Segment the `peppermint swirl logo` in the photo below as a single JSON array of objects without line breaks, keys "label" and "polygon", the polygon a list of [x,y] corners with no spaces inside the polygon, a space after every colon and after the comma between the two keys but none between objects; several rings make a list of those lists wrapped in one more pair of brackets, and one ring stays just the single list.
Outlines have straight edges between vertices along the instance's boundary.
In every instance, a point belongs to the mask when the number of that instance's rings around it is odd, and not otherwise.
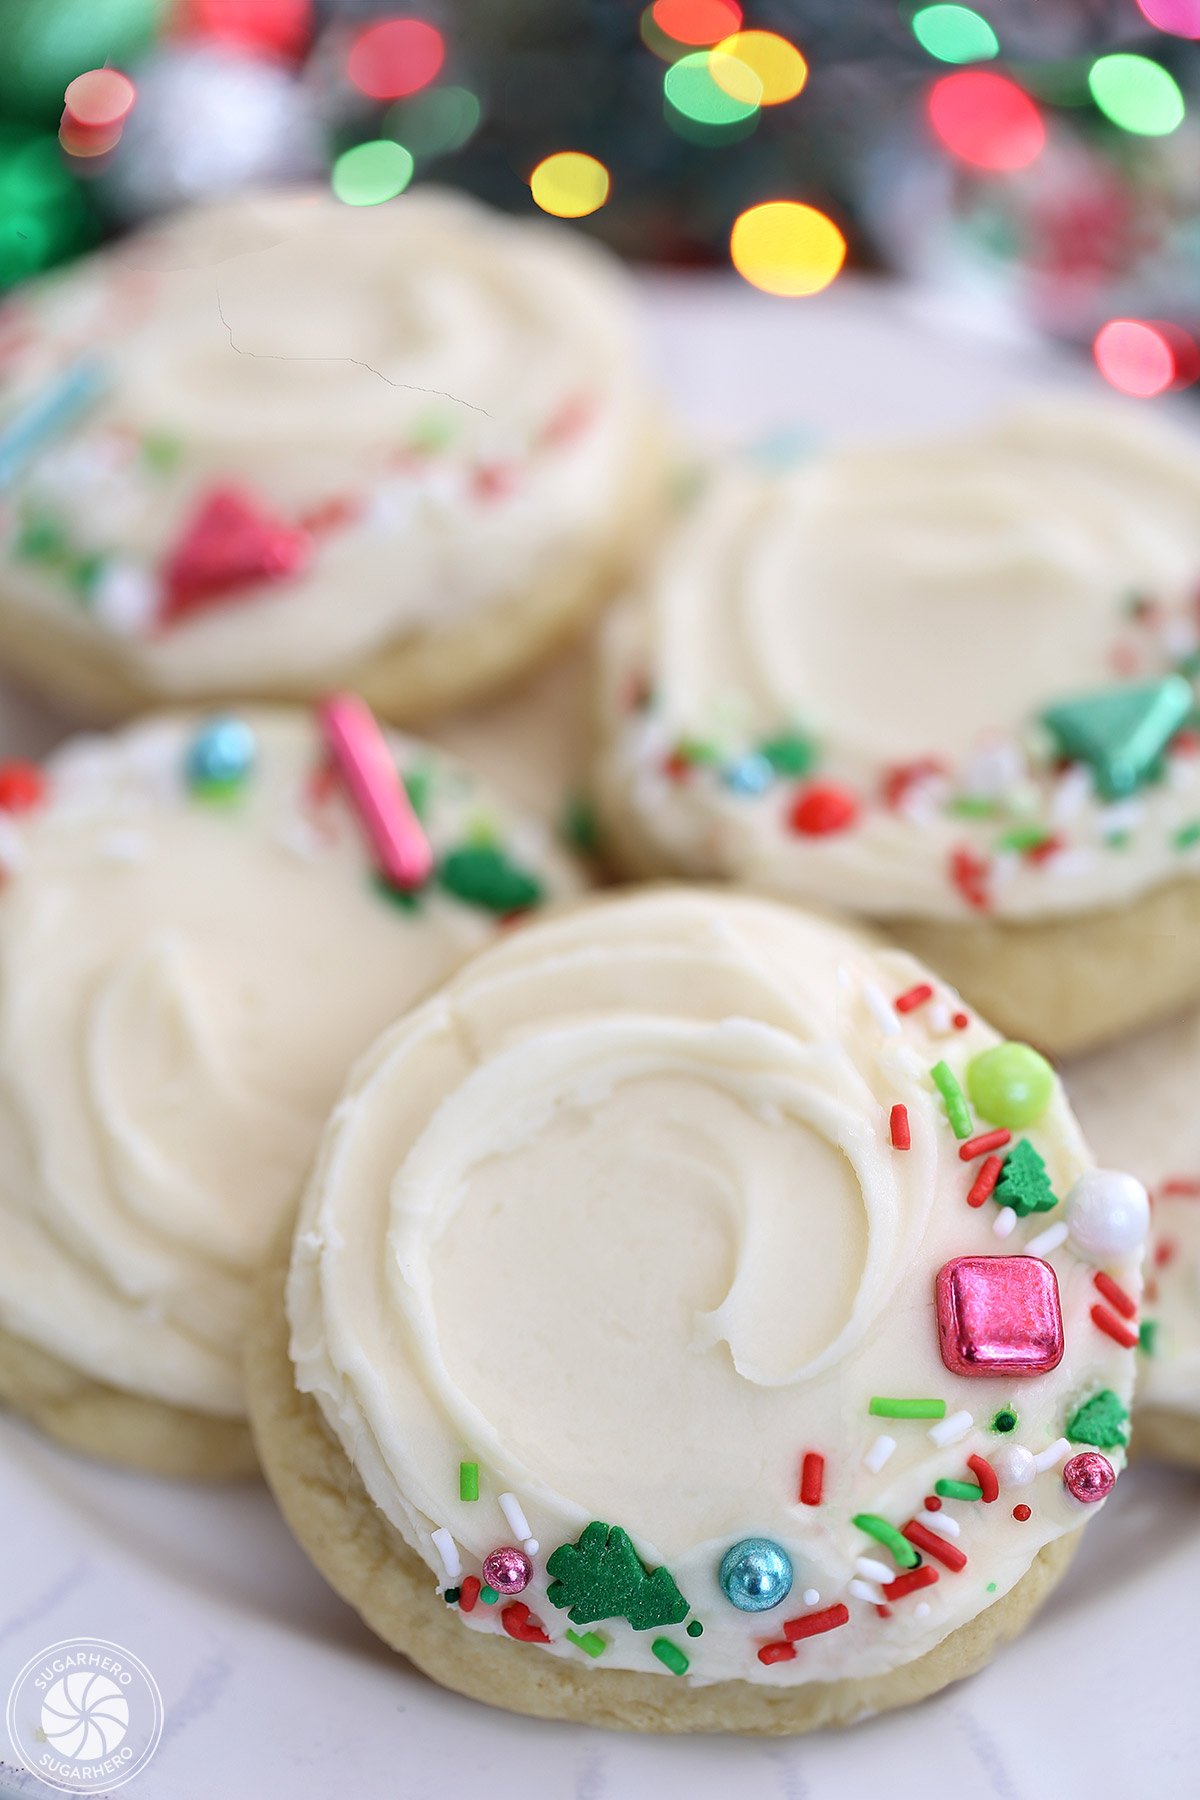
[{"label": "peppermint swirl logo", "polygon": [[19,1673],[8,1696],[7,1723],[11,1743],[24,1765],[43,1782],[63,1793],[107,1792],[127,1783],[143,1770],[157,1748],[163,1726],[163,1703],[156,1681],[137,1656],[108,1640],[84,1637],[59,1641],[32,1658]]}]

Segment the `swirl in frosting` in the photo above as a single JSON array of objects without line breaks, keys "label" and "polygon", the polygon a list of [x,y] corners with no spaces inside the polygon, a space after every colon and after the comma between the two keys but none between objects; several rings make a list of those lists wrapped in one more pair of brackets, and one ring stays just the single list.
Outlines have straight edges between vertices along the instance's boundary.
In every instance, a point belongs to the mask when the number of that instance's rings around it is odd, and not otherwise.
[{"label": "swirl in frosting", "polygon": [[[403,905],[378,889],[356,820],[322,776],[319,734],[303,714],[249,713],[256,747],[252,771],[236,795],[207,798],[188,789],[183,770],[199,721],[177,718],[147,723],[108,740],[78,738],[49,762],[46,801],[3,835],[10,872],[0,897],[0,1316],[4,1329],[117,1387],[219,1415],[242,1416],[240,1342],[252,1278],[302,1180],[326,1113],[349,1064],[378,1031],[494,933],[496,914],[436,886]],[[398,758],[423,791],[427,831],[438,854],[487,834],[553,892],[571,891],[575,880],[541,832],[500,812],[461,768],[410,739],[394,739]]]},{"label": "swirl in frosting", "polygon": [[[1200,864],[1200,766],[1187,695],[1200,667],[1200,455],[1193,440],[1110,411],[1056,401],[948,440],[831,452],[772,475],[733,464],[701,496],[644,594],[614,621],[608,644],[600,791],[616,826],[636,836],[655,865],[726,877],[884,917],[991,914],[1016,919],[1115,905]],[[1127,793],[1107,787],[1105,753],[1121,749],[1119,721],[1102,713],[1120,691],[1136,696],[1158,732]],[[1054,735],[1043,715],[1078,699],[1099,746],[1089,760],[1074,738]]]},{"label": "swirl in frosting", "polygon": [[[966,1204],[979,1164],[963,1162],[930,1068],[943,1063],[958,1075],[997,1039],[978,1019],[950,1020],[944,992],[899,1015],[892,1001],[924,976],[911,958],[765,900],[662,889],[578,909],[495,947],[383,1037],[357,1068],[328,1128],[298,1219],[288,1298],[294,1367],[382,1511],[454,1597],[497,1547],[516,1544],[500,1496],[516,1496],[535,1540],[533,1580],[520,1597],[551,1641],[525,1653],[587,1660],[554,1596],[560,1556],[595,1520],[628,1532],[644,1567],[667,1567],[703,1635],[665,1630],[691,1679],[790,1682],[879,1672],[919,1656],[1022,1578],[1042,1546],[1077,1526],[1084,1511],[1064,1485],[1062,1434],[1079,1400],[1100,1389],[1129,1400],[1133,1357],[1089,1321],[1093,1272],[1066,1244],[1046,1245],[1060,1295],[1066,1354],[1052,1372],[1016,1376],[984,1367],[966,1379],[943,1360],[935,1315],[935,1277],[958,1258],[989,1257],[988,1278],[1047,1282],[1039,1213],[992,1231],[1002,1208]],[[965,1479],[975,1454],[1029,1483],[989,1504],[946,1504],[939,1543],[968,1559],[879,1615],[879,1548],[857,1519],[912,1523],[939,1479]],[[778,1613],[739,1611],[724,1595],[718,1572],[731,1544],[765,1536],[791,1559],[795,1591]],[[1088,1162],[1076,1126],[1048,1069],[1045,1110],[1024,1135],[1062,1196]],[[601,1666],[663,1673],[661,1641],[600,1609]],[[793,1659],[758,1654],[788,1618],[832,1607],[850,1615]],[[872,1414],[877,1396],[931,1397],[951,1424]],[[502,1608],[479,1603],[461,1613],[467,1629],[506,1630]],[[802,1504],[797,1487],[810,1455],[824,1460],[818,1505]],[[460,1498],[459,1462],[478,1464],[479,1499]],[[1108,1272],[1137,1292],[1137,1254],[1115,1261]],[[910,1147],[895,1147],[893,1108],[905,1109]]]}]

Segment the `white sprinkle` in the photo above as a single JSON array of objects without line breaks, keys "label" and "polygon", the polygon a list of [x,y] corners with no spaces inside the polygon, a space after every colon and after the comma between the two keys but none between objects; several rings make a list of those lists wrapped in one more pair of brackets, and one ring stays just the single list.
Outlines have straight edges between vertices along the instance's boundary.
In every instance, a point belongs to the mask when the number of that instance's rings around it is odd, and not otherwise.
[{"label": "white sprinkle", "polygon": [[930,1603],[921,1601],[913,1609],[915,1617],[923,1619],[929,1616],[931,1611]]},{"label": "white sprinkle", "polygon": [[922,1508],[915,1516],[918,1523],[945,1537],[956,1538],[960,1535],[961,1527],[959,1521],[943,1512],[931,1512]]},{"label": "white sprinkle", "polygon": [[972,1414],[964,1410],[955,1413],[937,1422],[929,1428],[928,1435],[935,1444],[942,1447],[958,1442],[968,1433],[974,1423]]},{"label": "white sprinkle", "polygon": [[126,863],[136,863],[146,861],[152,853],[152,841],[147,834],[135,831],[111,831],[101,839],[99,847],[101,854],[108,860]]},{"label": "white sprinkle", "polygon": [[1028,1241],[1023,1247],[1023,1254],[1038,1257],[1043,1257],[1061,1245],[1068,1237],[1068,1225],[1064,1222],[1058,1222]]},{"label": "white sprinkle", "polygon": [[1020,779],[1025,767],[1025,761],[1019,745],[1015,741],[1007,739],[995,739],[978,746],[970,755],[963,768],[963,784],[966,792],[976,799],[1001,799]]},{"label": "white sprinkle", "polygon": [[882,1469],[896,1449],[896,1439],[881,1433],[874,1441],[864,1456],[864,1464],[870,1472],[877,1473]]},{"label": "white sprinkle", "polygon": [[819,1591],[815,1589],[810,1588],[803,1591],[802,1597],[804,1604],[811,1606],[815,1606],[819,1603],[820,1597]]},{"label": "white sprinkle", "polygon": [[1039,1473],[1052,1469],[1070,1453],[1071,1445],[1065,1437],[1057,1440],[1033,1458],[1035,1469]]},{"label": "white sprinkle", "polygon": [[23,867],[26,857],[25,844],[20,832],[7,818],[0,817],[0,871],[9,875],[17,873]]},{"label": "white sprinkle", "polygon": [[154,622],[160,604],[160,588],[156,579],[147,569],[133,562],[113,560],[102,568],[89,594],[90,608],[115,635],[126,637],[136,636],[146,631]]},{"label": "white sprinkle", "polygon": [[523,1541],[531,1537],[531,1528],[521,1505],[514,1493],[506,1492],[498,1495],[498,1502],[508,1524],[515,1537]]},{"label": "white sprinkle", "polygon": [[885,1585],[895,1578],[893,1569],[874,1558],[864,1556],[857,1558],[855,1566],[858,1574],[866,1580]]},{"label": "white sprinkle", "polygon": [[454,1584],[462,1575],[462,1563],[456,1543],[448,1530],[442,1526],[431,1533],[431,1541],[442,1563],[447,1583]]},{"label": "white sprinkle", "polygon": [[864,981],[862,985],[863,998],[869,1010],[882,1031],[887,1035],[895,1035],[901,1032],[901,1022],[895,1011],[879,988],[872,982]]},{"label": "white sprinkle", "polygon": [[1145,802],[1139,799],[1131,798],[1101,809],[1096,813],[1097,820],[1102,836],[1134,829],[1141,823],[1145,812]]},{"label": "white sprinkle", "polygon": [[924,1016],[927,1027],[935,1036],[945,1036],[953,1030],[953,1021],[950,1008],[944,1001],[935,999],[926,1006]]},{"label": "white sprinkle", "polygon": [[848,1591],[851,1596],[876,1605],[886,1604],[882,1591],[876,1586],[869,1582],[859,1579],[853,1579],[848,1584]]},{"label": "white sprinkle", "polygon": [[1008,1206],[1001,1206],[993,1222],[993,1234],[1002,1239],[1008,1237],[1015,1228],[1018,1216],[1015,1210]]},{"label": "white sprinkle", "polygon": [[1093,789],[1093,778],[1089,768],[1082,764],[1074,764],[1060,778],[1053,792],[1050,807],[1050,818],[1055,824],[1062,825],[1068,824],[1078,816],[1091,797]]},{"label": "white sprinkle", "polygon": [[528,1555],[533,1556],[538,1553],[540,1546],[539,1541],[533,1537],[528,1537],[523,1540],[523,1547]]}]

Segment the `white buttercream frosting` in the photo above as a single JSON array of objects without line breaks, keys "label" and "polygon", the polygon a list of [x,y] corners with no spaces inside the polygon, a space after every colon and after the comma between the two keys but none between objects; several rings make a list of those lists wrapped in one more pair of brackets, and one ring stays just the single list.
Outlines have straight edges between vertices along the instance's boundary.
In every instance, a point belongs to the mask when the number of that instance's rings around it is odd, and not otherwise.
[{"label": "white buttercream frosting", "polygon": [[[942,1060],[959,1076],[996,1035],[972,1017],[955,1026],[945,990],[901,1015],[893,1001],[923,976],[913,959],[771,902],[703,891],[652,890],[544,920],[483,956],[382,1038],[356,1068],[328,1127],[300,1212],[287,1297],[294,1367],[380,1508],[446,1591],[479,1574],[488,1552],[515,1541],[500,1496],[516,1495],[536,1544],[533,1580],[519,1598],[553,1641],[520,1651],[590,1662],[548,1591],[547,1559],[594,1520],[627,1530],[645,1565],[668,1567],[703,1635],[598,1618],[599,1666],[667,1673],[654,1643],[664,1638],[691,1660],[686,1679],[787,1683],[879,1672],[919,1656],[1016,1584],[1041,1549],[1087,1515],[1062,1484],[1060,1438],[1078,1404],[1105,1388],[1129,1401],[1134,1358],[1090,1322],[1094,1273],[1065,1242],[1044,1250],[1061,1292],[1066,1354],[1053,1374],[958,1376],[942,1361],[933,1304],[937,1272],[958,1256],[1016,1256],[1048,1226],[1043,1212],[996,1236],[997,1203],[966,1204],[980,1161],[963,1162],[929,1070]],[[878,1614],[871,1562],[893,1569],[891,1552],[852,1522],[866,1512],[900,1527],[920,1513],[938,1478],[970,1480],[969,1455],[1006,1460],[1019,1448],[1046,1459],[1029,1484],[989,1502],[946,1500],[938,1519],[968,1562]],[[731,1543],[768,1537],[792,1559],[794,1591],[776,1611],[739,1612],[723,1597],[717,1570]],[[1028,1132],[1060,1198],[1089,1161],[1058,1084]],[[791,1618],[844,1602],[850,1622],[799,1644],[794,1660],[764,1663],[757,1653]],[[943,1400],[944,1421],[872,1415],[872,1395]],[[805,1453],[825,1458],[821,1504],[798,1503]],[[463,1628],[502,1631],[503,1608],[478,1601]],[[912,1148],[892,1147],[891,1108],[906,1106]],[[461,1461],[479,1464],[479,1499],[460,1499]],[[1108,1270],[1137,1294],[1136,1255]],[[1017,1414],[1008,1435],[993,1426],[1004,1408]]]},{"label": "white buttercream frosting", "polygon": [[[664,861],[686,873],[736,877],[770,890],[849,906],[876,916],[962,916],[977,909],[1015,920],[1121,903],[1200,863],[1200,847],[1188,830],[1200,815],[1200,763],[1193,736],[1173,743],[1160,777],[1114,805],[1082,762],[1063,767],[1039,717],[1052,704],[1189,668],[1199,640],[1195,595],[1200,577],[1200,452],[1192,439],[1107,409],[1056,400],[944,440],[832,451],[775,473],[730,464],[701,495],[643,592],[614,620],[608,643],[600,788]],[[810,783],[833,784],[851,801],[853,817],[822,835],[806,835],[791,818],[796,798]],[[809,748],[809,767],[771,769],[761,751],[787,734]]]},{"label": "white buttercream frosting", "polygon": [[[3,542],[5,600],[53,612],[79,639],[120,637],[129,667],[165,693],[254,691],[269,680],[322,679],[395,641],[469,620],[571,562],[604,552],[649,414],[625,293],[609,259],[565,227],[509,220],[459,195],[422,189],[381,207],[351,208],[315,191],[244,197],[184,212],[38,285],[13,302],[1,345],[10,413],[48,392],[81,355],[99,370],[100,397],[44,447],[14,485]],[[164,567],[207,493],[232,485],[274,521],[312,528],[312,558],[298,573],[239,589],[219,602],[160,627]]]},{"label": "white buttercream frosting", "polygon": [[[245,785],[229,797],[201,797],[184,780],[187,751],[202,722],[179,717],[150,721],[111,738],[77,738],[50,760],[43,804],[9,819],[2,849],[10,868],[0,907],[0,1325],[114,1386],[221,1415],[241,1415],[240,1338],[254,1272],[303,1178],[328,1108],[351,1062],[382,1028],[495,933],[497,915],[434,884],[409,905],[379,890],[358,821],[321,771],[321,743],[314,723],[302,713],[249,713],[257,750]],[[421,785],[429,837],[438,855],[489,836],[551,893],[572,892],[576,880],[538,827],[510,816],[455,763],[411,739],[393,739],[400,765]]]},{"label": "white buttercream frosting", "polygon": [[1146,1313],[1154,1326],[1150,1352],[1139,1358],[1138,1401],[1143,1405],[1200,1417],[1200,1111],[1196,1099],[1200,1075],[1200,1014],[1193,1013],[1073,1064],[1067,1072],[1069,1091],[1098,1157],[1135,1172],[1150,1190],[1153,1228],[1147,1270]]}]

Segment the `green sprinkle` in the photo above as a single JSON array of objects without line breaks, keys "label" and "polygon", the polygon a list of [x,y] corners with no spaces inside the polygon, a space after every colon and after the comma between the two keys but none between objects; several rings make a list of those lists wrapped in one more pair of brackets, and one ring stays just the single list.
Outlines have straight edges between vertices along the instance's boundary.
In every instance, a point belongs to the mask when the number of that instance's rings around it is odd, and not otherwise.
[{"label": "green sprinkle", "polygon": [[944,1498],[971,1501],[981,1500],[982,1489],[975,1483],[943,1478],[936,1481],[933,1488],[937,1495]]},{"label": "green sprinkle", "polygon": [[65,528],[56,520],[46,515],[36,515],[25,520],[21,527],[16,540],[15,553],[18,558],[32,561],[57,562],[69,553],[69,540]]},{"label": "green sprinkle", "polygon": [[1173,838],[1174,847],[1179,850],[1186,850],[1200,841],[1200,820],[1193,820],[1183,826],[1176,831]]},{"label": "green sprinkle", "polygon": [[405,912],[414,913],[418,910],[420,895],[420,891],[402,889],[389,882],[378,872],[371,875],[371,884],[377,893],[398,909]]},{"label": "green sprinkle", "polygon": [[409,446],[415,450],[434,451],[444,448],[451,443],[455,435],[454,425],[446,415],[430,413],[416,421],[409,436]]},{"label": "green sprinkle", "polygon": [[917,1551],[895,1527],[879,1516],[868,1513],[860,1513],[853,1517],[852,1522],[856,1527],[888,1548],[902,1569],[915,1567],[920,1561]]},{"label": "green sprinkle", "polygon": [[947,1406],[945,1400],[934,1398],[901,1398],[873,1396],[869,1404],[869,1413],[877,1416],[898,1418],[941,1419],[946,1416]]},{"label": "green sprinkle", "polygon": [[675,754],[689,764],[715,764],[721,761],[721,755],[717,747],[703,740],[695,739],[681,739],[675,747]]},{"label": "green sprinkle", "polygon": [[1028,1140],[1022,1137],[1006,1158],[993,1197],[998,1205],[1011,1207],[1019,1217],[1051,1210],[1058,1203],[1047,1174],[1044,1161]]},{"label": "green sprinkle", "polygon": [[1157,1352],[1157,1336],[1159,1328],[1159,1321],[1147,1319],[1142,1321],[1139,1327],[1139,1340],[1138,1347],[1141,1352],[1149,1356],[1154,1356]]},{"label": "green sprinkle", "polygon": [[1098,792],[1106,800],[1118,800],[1161,777],[1163,754],[1169,741],[1190,713],[1195,698],[1186,679],[1176,673],[1154,681],[1137,685],[1115,684],[1051,707],[1040,715],[1060,754],[1070,760],[1086,763],[1092,770]]},{"label": "green sprinkle", "polygon": [[817,760],[816,748],[811,740],[797,733],[782,733],[759,744],[756,749],[777,774],[795,776],[807,773]]},{"label": "green sprinkle", "polygon": [[508,859],[503,851],[491,845],[473,845],[457,848],[444,858],[437,874],[442,887],[459,899],[500,915],[521,911],[537,904],[543,896],[543,886],[536,877]]},{"label": "green sprinkle", "polygon": [[1037,849],[1050,841],[1052,835],[1039,826],[1029,825],[1014,827],[1002,833],[997,840],[997,849],[1024,852]]},{"label": "green sprinkle", "polygon": [[689,1659],[685,1652],[664,1636],[652,1641],[651,1651],[669,1670],[678,1676],[685,1675],[690,1665]]},{"label": "green sprinkle", "polygon": [[563,811],[561,833],[565,841],[576,850],[585,855],[593,854],[599,848],[600,834],[599,823],[595,809],[589,798],[577,793],[568,797]]},{"label": "green sprinkle", "polygon": [[995,816],[998,809],[994,801],[981,797],[962,795],[953,798],[949,803],[949,810],[959,816],[971,818],[986,818]]},{"label": "green sprinkle", "polygon": [[596,1658],[600,1656],[607,1647],[607,1641],[601,1634],[591,1631],[580,1633],[568,1628],[565,1633],[566,1638],[573,1643],[591,1657]]},{"label": "green sprinkle", "polygon": [[1089,1444],[1101,1449],[1123,1447],[1127,1444],[1129,1412],[1115,1392],[1109,1389],[1102,1389],[1093,1395],[1076,1410],[1067,1424],[1066,1435],[1071,1441]]},{"label": "green sprinkle", "polygon": [[477,1462],[460,1462],[459,1486],[460,1490],[460,1500],[464,1502],[473,1502],[479,1499],[479,1467]]},{"label": "green sprinkle", "polygon": [[211,804],[228,805],[240,799],[244,795],[246,783],[241,775],[221,780],[192,779],[189,783],[189,792],[195,798]]},{"label": "green sprinkle", "polygon": [[485,1585],[480,1588],[479,1598],[484,1604],[491,1605],[496,1603],[499,1597],[498,1591],[493,1588],[489,1585]]},{"label": "green sprinkle", "polygon": [[461,1595],[461,1589],[457,1587],[445,1589],[442,1597],[447,1604],[454,1605],[459,1602]]},{"label": "green sprinkle", "polygon": [[931,1078],[942,1096],[948,1120],[956,1138],[967,1139],[973,1130],[971,1115],[963,1092],[956,1078],[944,1060],[934,1065],[930,1071]]},{"label": "green sprinkle", "polygon": [[996,1584],[994,1581],[988,1583],[985,1591],[992,1593],[996,1591]]},{"label": "green sprinkle", "polygon": [[1019,1422],[1017,1413],[1012,1408],[1006,1408],[998,1411],[993,1417],[990,1428],[996,1433],[1007,1434],[1014,1430]]},{"label": "green sprinkle", "polygon": [[417,766],[403,773],[402,780],[406,794],[413,811],[419,820],[423,820],[427,816],[429,801],[434,781],[434,770],[427,764]]},{"label": "green sprinkle", "polygon": [[686,1630],[688,1635],[693,1638],[697,1638],[703,1635],[704,1627],[701,1621],[697,1619],[694,1619],[687,1624]]},{"label": "green sprinkle", "polygon": [[90,552],[73,557],[67,572],[71,584],[80,593],[86,596],[95,585],[104,567],[106,559],[101,552]]},{"label": "green sprinkle", "polygon": [[1107,834],[1104,839],[1106,846],[1112,849],[1118,850],[1127,848],[1132,838],[1132,833],[1128,830],[1119,830]]},{"label": "green sprinkle", "polygon": [[151,432],[141,441],[141,456],[147,466],[157,473],[167,473],[177,465],[182,454],[183,445],[179,438],[164,432]]}]

